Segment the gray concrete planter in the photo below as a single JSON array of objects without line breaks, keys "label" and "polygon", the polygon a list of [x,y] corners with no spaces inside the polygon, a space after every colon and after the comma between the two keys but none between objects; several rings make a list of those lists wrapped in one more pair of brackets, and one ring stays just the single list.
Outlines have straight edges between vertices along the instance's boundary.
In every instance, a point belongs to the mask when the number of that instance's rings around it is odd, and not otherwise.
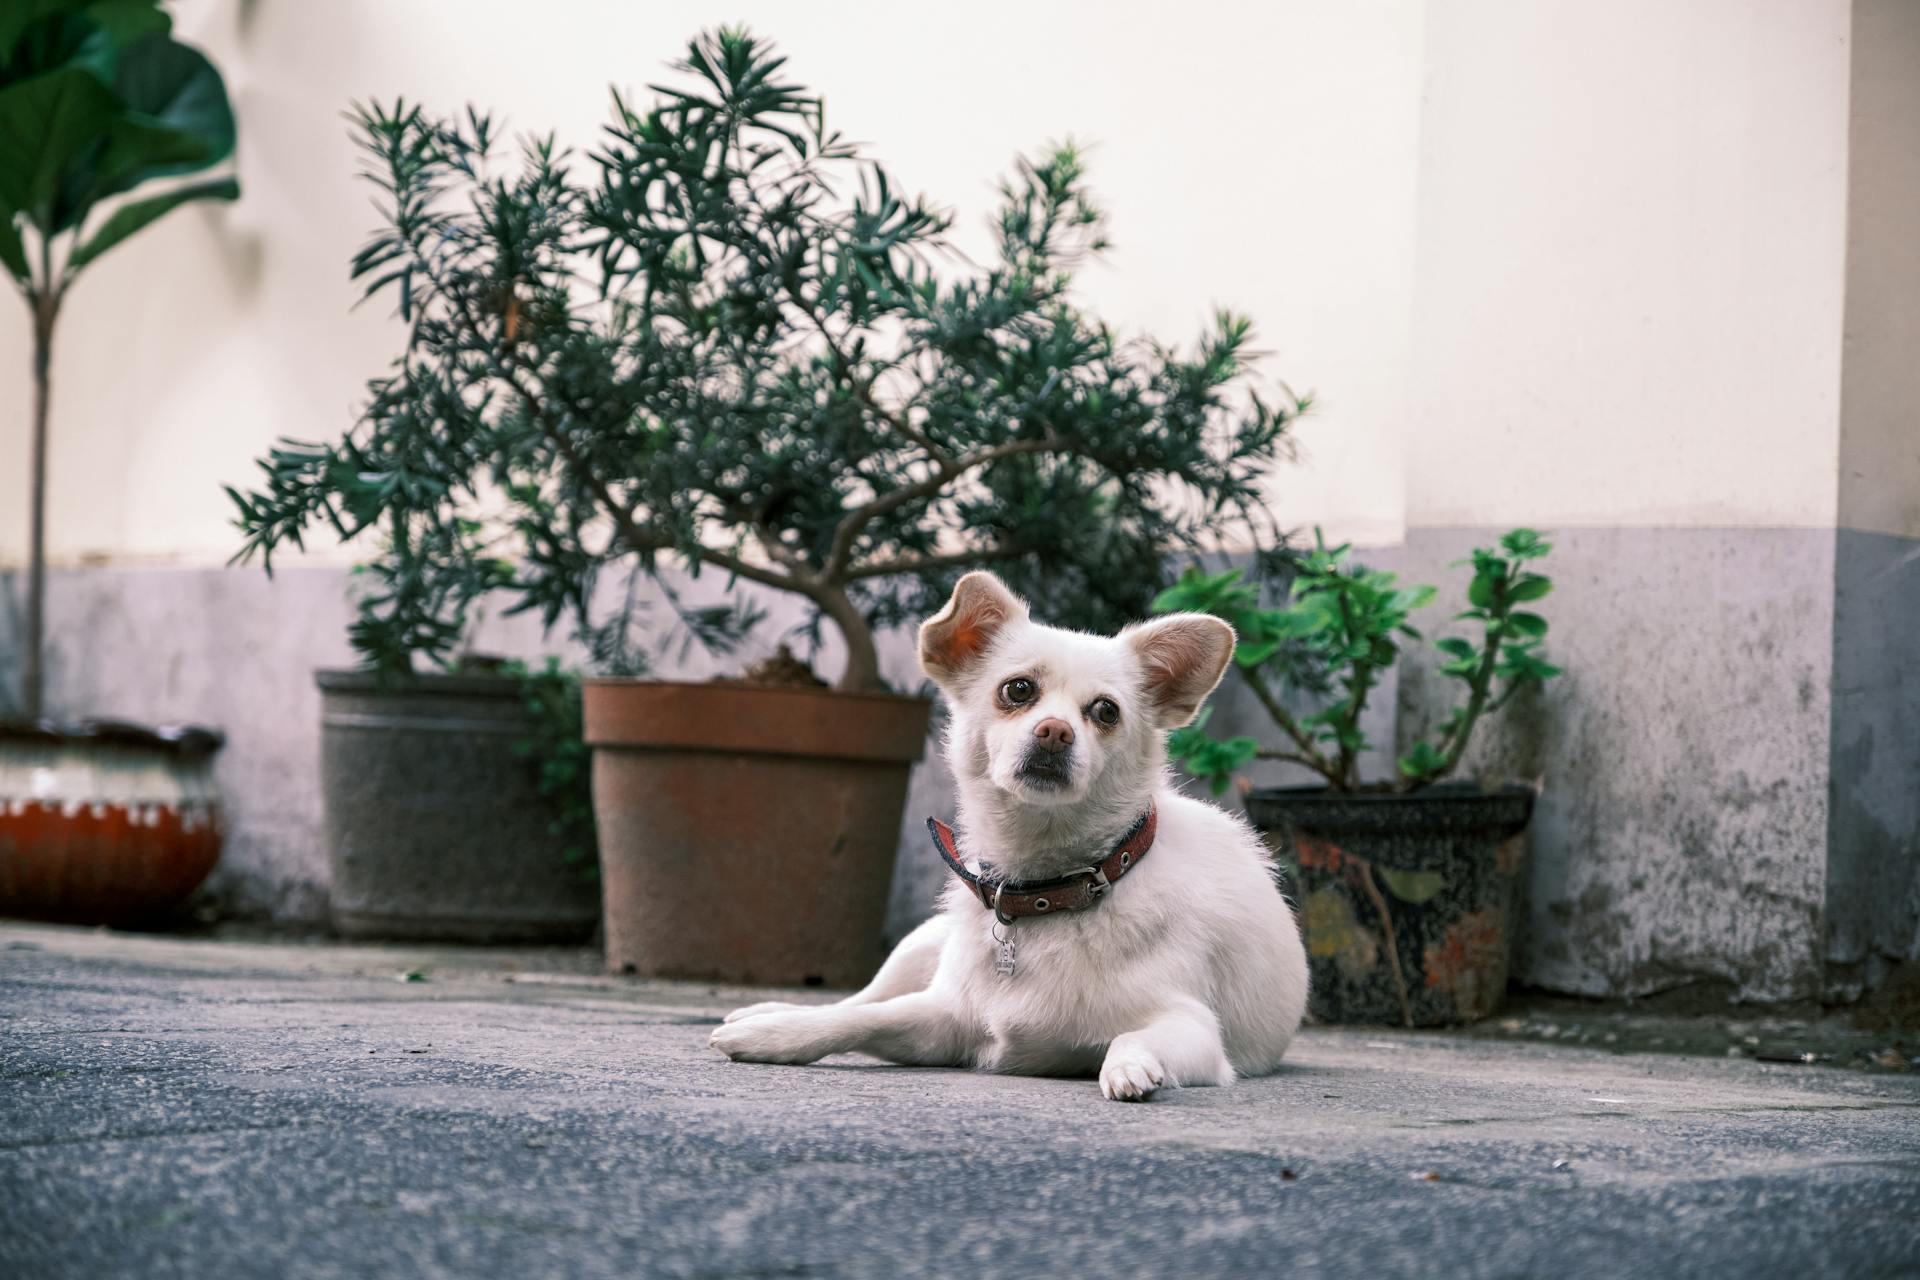
[{"label": "gray concrete planter", "polygon": [[320,671],[316,678],[322,693],[322,773],[334,926],[346,937],[502,943],[584,942],[592,933],[599,915],[599,887],[581,866],[566,861],[563,841],[550,832],[551,812],[513,746],[531,730],[516,680],[502,676],[419,676],[383,689],[368,672]]},{"label": "gray concrete planter", "polygon": [[1310,1014],[1321,1022],[1434,1026],[1475,1021],[1497,1010],[1507,983],[1515,889],[1535,792],[1519,785],[1486,792],[1469,784],[1447,784],[1410,794],[1338,794],[1319,788],[1261,790],[1249,794],[1246,809],[1288,871],[1287,889],[1296,904],[1312,970]]}]

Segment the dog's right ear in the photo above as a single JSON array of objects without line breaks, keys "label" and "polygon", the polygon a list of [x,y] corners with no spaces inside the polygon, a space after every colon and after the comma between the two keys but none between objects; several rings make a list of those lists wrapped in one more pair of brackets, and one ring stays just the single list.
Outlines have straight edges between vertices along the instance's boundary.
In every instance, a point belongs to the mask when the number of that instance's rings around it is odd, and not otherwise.
[{"label": "dog's right ear", "polygon": [[919,634],[919,656],[924,672],[939,684],[960,679],[982,654],[996,635],[1009,623],[1025,621],[1029,615],[1027,605],[992,573],[975,570],[960,578],[948,603],[941,611],[922,625]]}]

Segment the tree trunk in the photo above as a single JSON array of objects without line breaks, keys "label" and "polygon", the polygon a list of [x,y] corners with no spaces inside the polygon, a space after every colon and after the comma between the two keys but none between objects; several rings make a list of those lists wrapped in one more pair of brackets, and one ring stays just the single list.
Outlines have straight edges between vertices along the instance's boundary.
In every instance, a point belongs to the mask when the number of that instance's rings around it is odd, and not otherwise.
[{"label": "tree trunk", "polygon": [[44,711],[44,630],[46,466],[52,336],[58,305],[58,296],[50,292],[39,297],[34,308],[34,419],[30,468],[30,516],[26,625],[21,689],[22,711],[30,719],[39,717]]},{"label": "tree trunk", "polygon": [[877,651],[871,626],[842,587],[830,587],[815,598],[819,607],[835,624],[845,639],[848,647],[846,664],[835,688],[842,691],[855,692],[884,691],[886,687],[880,676]]}]

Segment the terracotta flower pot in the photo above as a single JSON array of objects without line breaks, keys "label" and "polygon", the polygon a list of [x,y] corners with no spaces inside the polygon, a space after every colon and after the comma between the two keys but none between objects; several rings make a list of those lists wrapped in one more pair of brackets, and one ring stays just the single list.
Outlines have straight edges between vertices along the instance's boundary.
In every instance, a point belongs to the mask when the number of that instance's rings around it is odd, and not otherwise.
[{"label": "terracotta flower pot", "polygon": [[867,981],[883,957],[882,932],[910,768],[923,750],[932,703],[923,699],[729,683],[696,684],[602,679],[584,683],[586,739],[593,748],[594,805],[601,839],[607,964],[615,972],[760,983],[854,987]]},{"label": "terracotta flower pot", "polygon": [[566,860],[564,840],[551,832],[552,812],[515,745],[535,731],[517,679],[500,675],[421,675],[383,684],[363,671],[321,671],[315,676],[322,693],[322,777],[331,882],[331,913],[336,930],[348,937],[502,944],[585,942],[598,917],[598,890],[587,867]]},{"label": "terracotta flower pot", "polygon": [[221,843],[218,805],[211,774],[212,760],[224,741],[216,731],[189,727],[149,728],[97,720],[74,725],[0,721],[0,914],[68,923],[129,925],[159,921],[186,899],[216,865]]},{"label": "terracotta flower pot", "polygon": [[1434,1026],[1473,1021],[1495,1013],[1507,987],[1514,888],[1525,854],[1524,834],[1535,793],[1519,785],[1486,792],[1467,784],[1447,784],[1408,794],[1338,794],[1319,788],[1256,790],[1247,797],[1247,812],[1286,867],[1312,969],[1309,1010],[1319,1022]]}]

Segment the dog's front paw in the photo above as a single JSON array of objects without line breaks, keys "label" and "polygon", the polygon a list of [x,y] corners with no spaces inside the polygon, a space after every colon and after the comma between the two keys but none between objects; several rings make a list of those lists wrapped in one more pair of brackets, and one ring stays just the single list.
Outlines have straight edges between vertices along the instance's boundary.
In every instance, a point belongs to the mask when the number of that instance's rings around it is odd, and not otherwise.
[{"label": "dog's front paw", "polygon": [[768,1001],[738,1008],[725,1015],[723,1022],[730,1023],[770,1013],[791,1011],[809,1007],[788,1002]]},{"label": "dog's front paw", "polygon": [[709,1040],[709,1045],[735,1061],[803,1065],[817,1060],[822,1054],[814,1045],[804,1021],[806,1013],[771,1012],[723,1024],[715,1029]]},{"label": "dog's front paw", "polygon": [[1147,1050],[1136,1046],[1110,1048],[1100,1073],[1100,1085],[1103,1095],[1110,1101],[1145,1101],[1164,1083],[1165,1073],[1157,1057]]}]

